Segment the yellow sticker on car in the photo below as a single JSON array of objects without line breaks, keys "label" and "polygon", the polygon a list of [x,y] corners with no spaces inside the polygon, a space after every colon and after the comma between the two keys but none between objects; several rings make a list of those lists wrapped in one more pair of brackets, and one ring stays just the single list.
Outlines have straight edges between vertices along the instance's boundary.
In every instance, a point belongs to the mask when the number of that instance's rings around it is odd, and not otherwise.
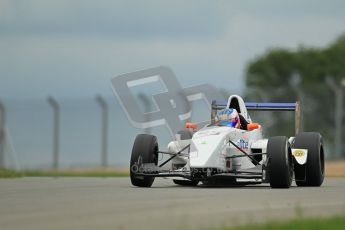
[{"label": "yellow sticker on car", "polygon": [[292,153],[293,156],[298,157],[302,157],[306,154],[305,153],[303,150],[299,149],[295,149]]}]

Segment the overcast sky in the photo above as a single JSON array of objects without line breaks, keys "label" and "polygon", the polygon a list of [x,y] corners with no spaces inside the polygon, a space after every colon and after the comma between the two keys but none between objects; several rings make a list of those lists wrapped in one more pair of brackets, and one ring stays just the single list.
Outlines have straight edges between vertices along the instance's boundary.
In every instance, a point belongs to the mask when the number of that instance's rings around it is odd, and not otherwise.
[{"label": "overcast sky", "polygon": [[312,46],[325,46],[345,31],[345,0],[322,1],[305,1],[300,0],[282,1],[271,0],[253,1],[169,1],[59,0],[0,0],[0,99],[15,98],[42,98],[48,95],[67,98],[78,97],[91,97],[98,93],[111,96],[110,77],[138,70],[162,65],[171,67],[184,87],[204,83],[211,83],[218,87],[225,88],[239,94],[244,86],[244,68],[249,61],[269,48],[278,46],[294,48],[301,44]]}]

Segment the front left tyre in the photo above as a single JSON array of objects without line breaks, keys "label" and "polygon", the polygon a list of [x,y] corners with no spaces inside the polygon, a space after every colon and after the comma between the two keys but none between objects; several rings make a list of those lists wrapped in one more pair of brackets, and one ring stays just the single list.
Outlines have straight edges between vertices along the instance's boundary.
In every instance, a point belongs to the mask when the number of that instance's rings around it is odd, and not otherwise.
[{"label": "front left tyre", "polygon": [[148,176],[140,175],[141,168],[144,163],[153,163],[156,167],[158,163],[158,144],[156,136],[151,135],[147,134],[139,134],[136,138],[133,146],[132,151],[130,163],[130,177],[132,185],[140,187],[150,187],[153,183],[155,178],[152,176]]},{"label": "front left tyre", "polygon": [[193,134],[190,130],[186,129],[184,129],[179,131],[176,133],[180,135],[180,140],[187,140],[192,139]]},{"label": "front left tyre", "polygon": [[314,132],[303,132],[296,135],[293,147],[297,149],[308,149],[307,157],[307,161],[305,165],[300,165],[297,163],[295,163],[295,172],[296,182],[297,186],[314,186],[318,187],[323,183],[324,177],[325,168],[324,153],[323,143],[321,134]]}]

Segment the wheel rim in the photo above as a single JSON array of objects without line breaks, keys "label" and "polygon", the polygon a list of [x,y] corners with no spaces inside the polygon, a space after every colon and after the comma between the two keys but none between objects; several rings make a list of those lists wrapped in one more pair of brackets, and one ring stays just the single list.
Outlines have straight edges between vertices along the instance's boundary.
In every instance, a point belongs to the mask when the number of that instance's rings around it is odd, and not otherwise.
[{"label": "wheel rim", "polygon": [[158,154],[159,148],[158,150],[158,145],[157,143],[154,147],[153,161],[157,166],[158,162]]},{"label": "wheel rim", "polygon": [[292,179],[293,171],[292,162],[292,158],[291,149],[289,145],[287,143],[286,145],[286,151],[285,151],[287,155],[286,156],[286,161],[289,174],[288,183],[291,183]]},{"label": "wheel rim", "polygon": [[290,179],[290,181],[293,175],[293,171],[292,160],[292,156],[291,149],[292,148],[288,147],[288,160],[289,166],[288,164],[289,169]]}]

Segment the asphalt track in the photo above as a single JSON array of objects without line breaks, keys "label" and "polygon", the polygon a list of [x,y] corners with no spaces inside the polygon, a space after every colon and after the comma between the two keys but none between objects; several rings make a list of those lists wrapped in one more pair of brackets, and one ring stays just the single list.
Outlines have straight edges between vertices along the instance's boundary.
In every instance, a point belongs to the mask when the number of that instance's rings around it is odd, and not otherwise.
[{"label": "asphalt track", "polygon": [[233,188],[225,187],[217,188],[201,187],[193,188],[174,185],[170,180],[160,178],[156,180],[152,188],[140,188],[132,187],[128,178],[21,178],[17,179],[0,179],[0,230],[14,229],[39,230],[71,229],[78,230],[90,229],[94,230],[109,229],[204,229],[208,227],[216,227],[246,223],[254,223],[267,220],[293,218],[297,216],[328,216],[345,214],[345,178],[326,179],[323,186],[319,188],[301,188],[293,186],[289,189],[272,189],[266,186],[237,187]]}]

